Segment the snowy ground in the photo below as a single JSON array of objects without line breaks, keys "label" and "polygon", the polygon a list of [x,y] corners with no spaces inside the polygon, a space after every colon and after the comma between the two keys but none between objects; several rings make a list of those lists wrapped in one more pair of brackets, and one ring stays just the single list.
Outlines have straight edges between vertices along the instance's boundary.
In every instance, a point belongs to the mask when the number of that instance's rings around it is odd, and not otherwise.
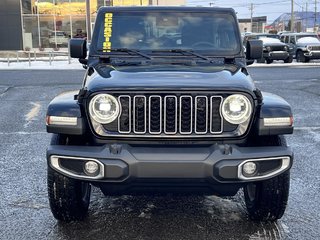
[{"label": "snowy ground", "polygon": [[51,61],[47,58],[37,58],[36,60],[32,58],[31,57],[30,61],[27,59],[21,59],[20,57],[19,61],[16,59],[10,59],[9,63],[7,59],[0,58],[0,70],[8,70],[13,69],[11,70],[34,69],[43,69],[48,70],[53,69],[51,70],[62,69],[82,69],[82,65],[75,59],[68,59],[68,57],[58,56],[60,57],[54,57]]},{"label": "snowy ground", "polygon": [[[50,62],[48,58],[31,58],[30,61],[26,58],[17,60],[16,58],[12,58],[8,60],[4,58],[0,58],[0,70],[24,70],[28,69],[32,70],[37,69],[53,70],[62,69],[82,69],[82,65],[75,59],[69,59],[65,56],[58,56],[53,58]],[[320,60],[314,60],[308,63],[299,63],[295,62],[291,63],[283,63],[283,61],[276,61],[272,64],[268,64],[254,63],[248,67],[273,67],[277,66],[281,67],[300,66],[320,66]]]},{"label": "snowy ground", "polygon": [[[49,145],[51,135],[46,133],[45,120],[48,103],[56,96],[62,92],[79,89],[83,78],[83,71],[77,70],[72,71],[62,70],[51,71],[43,70],[0,70],[0,198],[0,240],[43,240],[82,240],[93,239],[126,240],[130,239],[175,240],[181,239],[192,240],[206,239],[231,240],[320,240],[320,230],[319,226],[320,212],[320,169],[319,160],[320,138],[320,67],[290,64],[291,67],[276,67],[284,64],[279,62],[271,65],[263,64],[255,65],[268,67],[250,67],[250,73],[260,89],[279,95],[287,100],[291,104],[295,118],[295,133],[286,139],[296,154],[291,173],[291,183],[288,207],[283,218],[275,223],[263,223],[250,221],[246,212],[241,191],[234,197],[220,198],[213,196],[187,196],[162,195],[140,196],[104,196],[97,188],[93,188],[88,218],[82,222],[75,222],[68,224],[58,223],[53,217],[49,208],[47,192],[46,150]],[[63,65],[69,66],[66,60]]]}]

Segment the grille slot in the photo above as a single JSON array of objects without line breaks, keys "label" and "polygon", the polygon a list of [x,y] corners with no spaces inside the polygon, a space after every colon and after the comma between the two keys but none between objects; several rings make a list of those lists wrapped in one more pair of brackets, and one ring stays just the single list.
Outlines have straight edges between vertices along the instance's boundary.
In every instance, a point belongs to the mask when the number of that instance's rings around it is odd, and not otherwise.
[{"label": "grille slot", "polygon": [[179,132],[182,134],[191,134],[192,132],[192,125],[193,111],[193,104],[192,97],[190,96],[181,96],[180,99],[179,103],[180,105],[180,113],[179,118],[180,116],[180,121]]},{"label": "grille slot", "polygon": [[138,95],[134,97],[133,108],[133,125],[134,133],[138,134],[142,134],[146,133],[146,132],[147,126],[146,128],[147,120],[146,122],[147,116],[147,109],[146,98],[147,97]]},{"label": "grille slot", "polygon": [[210,99],[210,107],[211,105],[210,112],[210,132],[213,134],[218,134],[222,133],[223,129],[223,123],[221,113],[221,107],[223,98],[220,96],[212,96]]},{"label": "grille slot", "polygon": [[176,135],[184,136],[193,135],[217,135],[222,133],[224,124],[221,112],[221,107],[223,100],[223,96],[201,95],[185,95],[155,94],[135,95],[119,95],[118,100],[121,106],[120,114],[116,125],[119,136],[124,135],[161,135],[165,136]]},{"label": "grille slot", "polygon": [[118,99],[120,103],[121,107],[121,114],[119,118],[118,119],[118,129],[119,133],[130,133],[131,131],[131,97],[129,96],[119,96]]},{"label": "grille slot", "polygon": [[167,134],[176,134],[177,132],[177,126],[178,122],[177,121],[178,111],[178,106],[177,97],[175,96],[166,96],[164,99],[164,133]]},{"label": "grille slot", "polygon": [[206,134],[208,129],[208,98],[205,96],[197,96],[195,99],[195,133],[200,134]]},{"label": "grille slot", "polygon": [[162,130],[162,98],[159,96],[150,96],[149,99],[149,132],[152,134],[160,134]]}]

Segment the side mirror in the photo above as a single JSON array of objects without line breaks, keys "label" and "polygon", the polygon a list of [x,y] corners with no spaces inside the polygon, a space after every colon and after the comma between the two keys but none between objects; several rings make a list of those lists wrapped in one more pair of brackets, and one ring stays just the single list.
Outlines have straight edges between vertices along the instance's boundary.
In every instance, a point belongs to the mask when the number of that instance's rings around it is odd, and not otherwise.
[{"label": "side mirror", "polygon": [[87,57],[87,44],[86,40],[82,39],[73,38],[75,39],[70,39],[69,44],[69,48],[71,58],[84,59]]},{"label": "side mirror", "polygon": [[263,55],[263,42],[260,40],[249,40],[247,41],[246,50],[246,57],[248,60],[261,59]]}]

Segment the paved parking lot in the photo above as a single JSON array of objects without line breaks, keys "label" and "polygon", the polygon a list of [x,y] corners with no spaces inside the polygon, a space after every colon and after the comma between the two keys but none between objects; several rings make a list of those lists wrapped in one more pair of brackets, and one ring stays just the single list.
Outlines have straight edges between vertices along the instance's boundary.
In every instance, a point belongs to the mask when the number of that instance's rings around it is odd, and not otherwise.
[{"label": "paved parking lot", "polygon": [[307,64],[296,66],[282,66],[254,67],[248,68],[258,86],[262,89],[282,96],[292,105],[295,118],[295,133],[288,138],[288,143],[293,147],[295,154],[295,161],[291,174],[291,184],[289,205],[283,218],[276,223],[255,223],[249,220],[246,214],[241,193],[231,198],[220,198],[213,196],[138,196],[104,197],[98,190],[94,189],[88,218],[83,222],[67,224],[59,224],[53,217],[48,206],[46,183],[46,165],[45,152],[50,140],[50,135],[46,133],[44,120],[47,106],[51,99],[60,92],[80,88],[83,70],[55,71],[36,70],[16,71],[0,71],[0,212],[0,239],[297,239],[301,240],[318,239],[320,235],[319,223],[320,213],[320,168],[318,152],[320,148],[320,67]]}]

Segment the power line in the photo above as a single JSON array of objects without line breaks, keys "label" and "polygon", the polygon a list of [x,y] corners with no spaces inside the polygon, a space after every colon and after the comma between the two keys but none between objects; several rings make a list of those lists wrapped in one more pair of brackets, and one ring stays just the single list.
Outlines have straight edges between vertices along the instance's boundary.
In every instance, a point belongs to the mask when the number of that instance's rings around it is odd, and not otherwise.
[{"label": "power line", "polygon": [[[284,0],[282,1],[276,1],[266,2],[258,3],[254,3],[254,5],[262,5],[273,4],[277,4],[281,3],[280,4],[289,2],[291,0]],[[238,7],[248,7],[249,4],[245,3],[241,4],[227,4],[221,3],[223,4],[214,3],[217,5],[228,6],[235,7],[233,8]],[[197,0],[189,0],[188,3],[199,3],[199,1]],[[210,0],[206,1],[208,5],[210,2]]]},{"label": "power line", "polygon": [[315,0],[315,13],[314,26],[314,30],[316,30],[317,20],[317,0]]}]

